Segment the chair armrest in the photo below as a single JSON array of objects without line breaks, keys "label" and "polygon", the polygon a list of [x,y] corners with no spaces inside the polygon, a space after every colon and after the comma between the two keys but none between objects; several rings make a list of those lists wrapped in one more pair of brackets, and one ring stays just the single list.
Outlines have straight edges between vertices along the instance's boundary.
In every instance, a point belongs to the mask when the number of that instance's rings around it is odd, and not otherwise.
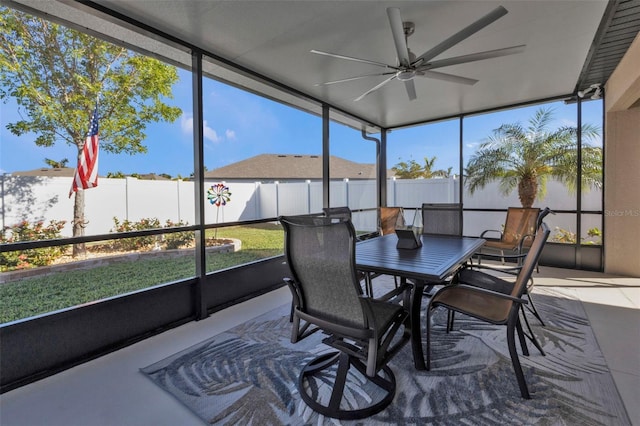
[{"label": "chair armrest", "polygon": [[388,301],[400,295],[407,297],[409,296],[412,289],[412,286],[408,284],[403,284],[379,297],[375,298],[377,300],[384,301]]},{"label": "chair armrest", "polygon": [[[491,271],[502,272],[506,273],[510,275],[518,275],[518,274],[522,268],[520,266],[514,267],[496,267],[484,264],[472,264],[467,266],[466,264],[465,269],[481,270],[482,269]],[[505,256],[506,259],[509,256]],[[513,257],[518,257],[517,255]]]},{"label": "chair armrest", "polygon": [[502,239],[503,234],[502,231],[489,229],[490,230],[486,230],[481,233],[480,238],[486,238],[485,236],[486,234],[491,232],[498,233],[500,237],[496,238],[495,237],[492,239]]},{"label": "chair armrest", "polygon": [[469,290],[473,292],[481,293],[502,299],[510,300],[516,303],[527,304],[528,302],[524,299],[501,293],[490,290],[480,287],[476,287],[472,285],[462,284],[458,284],[446,287],[441,290],[451,290],[455,288],[464,288],[465,290]]},{"label": "chair armrest", "polygon": [[285,277],[283,280],[286,283],[289,288],[292,295],[293,301],[293,306],[300,306],[302,301],[302,300],[299,287],[296,281],[290,278]]},{"label": "chair armrest", "polygon": [[[476,255],[480,258],[487,258],[492,260],[499,259],[506,261],[510,261],[510,260],[514,261],[518,266],[512,268],[515,269],[520,268],[527,254],[526,252],[518,254],[512,255],[505,255],[497,253],[489,253],[477,252]],[[521,252],[520,248],[518,252]],[[472,266],[476,266],[475,264]]]},{"label": "chair armrest", "polygon": [[380,233],[377,231],[373,231],[375,232],[371,232],[363,234],[358,235],[356,239],[358,241],[363,241],[380,236]]},{"label": "chair armrest", "polygon": [[532,243],[535,237],[535,234],[527,234],[523,236],[522,236],[518,243],[518,251],[519,255],[522,255],[523,253],[523,249],[525,241],[530,240],[531,240]]}]

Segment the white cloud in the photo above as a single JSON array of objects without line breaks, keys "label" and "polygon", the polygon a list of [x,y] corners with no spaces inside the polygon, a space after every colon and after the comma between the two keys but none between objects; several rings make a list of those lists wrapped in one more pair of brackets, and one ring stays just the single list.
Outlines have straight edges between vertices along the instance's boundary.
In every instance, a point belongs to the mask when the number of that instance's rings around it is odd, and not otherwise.
[{"label": "white cloud", "polygon": [[193,124],[193,117],[183,114],[181,117],[181,121],[180,123],[182,132],[185,134],[192,134]]},{"label": "white cloud", "polygon": [[[206,119],[203,123],[203,138],[212,142],[217,143],[222,140],[214,129],[208,126]],[[189,115],[183,114],[181,118],[181,129],[184,134],[192,134],[193,130],[193,117]]]},{"label": "white cloud", "polygon": [[218,135],[216,131],[210,127],[208,125],[206,120],[204,120],[203,123],[203,134],[204,138],[216,143],[221,141],[221,139]]},{"label": "white cloud", "polygon": [[228,129],[225,131],[225,135],[228,140],[235,140],[236,138],[236,134],[234,130]]}]

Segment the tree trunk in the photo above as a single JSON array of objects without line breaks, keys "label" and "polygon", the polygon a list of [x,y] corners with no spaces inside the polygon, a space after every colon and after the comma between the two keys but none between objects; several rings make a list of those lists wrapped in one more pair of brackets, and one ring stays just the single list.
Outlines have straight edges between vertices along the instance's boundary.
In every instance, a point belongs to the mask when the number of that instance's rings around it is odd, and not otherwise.
[{"label": "tree trunk", "polygon": [[[73,225],[73,237],[85,236],[85,228],[86,224],[84,216],[84,190],[80,189],[75,193]],[[74,258],[78,256],[85,256],[86,251],[85,243],[78,243],[73,245],[73,250],[72,255]]]},{"label": "tree trunk", "polygon": [[518,193],[519,199],[521,203],[523,208],[528,208],[532,207],[537,195],[538,189],[538,184],[537,180],[535,176],[526,176],[521,179],[518,185]]}]

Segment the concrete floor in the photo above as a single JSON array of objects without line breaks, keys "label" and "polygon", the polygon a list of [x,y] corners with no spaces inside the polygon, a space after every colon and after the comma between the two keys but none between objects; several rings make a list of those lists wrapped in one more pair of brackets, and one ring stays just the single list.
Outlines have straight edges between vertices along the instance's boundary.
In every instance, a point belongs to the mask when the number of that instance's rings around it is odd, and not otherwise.
[{"label": "concrete floor", "polygon": [[[123,425],[198,425],[202,422],[186,408],[140,373],[140,369],[282,304],[291,301],[287,287],[275,291],[219,312],[202,321],[190,323],[53,376],[0,395],[0,426],[14,426],[59,425],[64,426]],[[536,277],[536,287],[560,287],[582,300],[589,319],[633,424],[640,426],[640,279],[607,276],[599,273],[542,267]]]}]

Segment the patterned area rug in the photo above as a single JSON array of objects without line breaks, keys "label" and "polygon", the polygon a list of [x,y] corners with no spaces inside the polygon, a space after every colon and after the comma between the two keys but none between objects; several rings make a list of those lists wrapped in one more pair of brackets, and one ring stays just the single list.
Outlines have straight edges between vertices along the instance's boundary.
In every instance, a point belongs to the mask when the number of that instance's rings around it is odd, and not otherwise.
[{"label": "patterned area rug", "polygon": [[[398,382],[396,396],[390,407],[363,422],[367,424],[510,425],[631,425],[628,417],[580,302],[572,298],[570,290],[547,288],[536,290],[534,297],[537,307],[546,323],[542,328],[534,318],[530,321],[547,355],[543,357],[530,343],[530,357],[520,356],[532,399],[527,401],[521,398],[507,349],[505,327],[491,326],[458,314],[453,332],[445,334],[446,312],[434,314],[432,371],[418,371],[414,368],[409,344],[390,363]],[[330,349],[320,341],[324,335],[317,333],[295,345],[290,343],[291,325],[288,320],[289,304],[279,308],[154,364],[142,370],[152,381],[175,397],[209,424],[299,425],[308,424],[364,424],[326,418],[310,410],[300,398],[296,385],[299,371],[310,359]],[[354,404],[366,396],[361,389],[360,378],[353,374],[348,382],[346,393]]]}]

